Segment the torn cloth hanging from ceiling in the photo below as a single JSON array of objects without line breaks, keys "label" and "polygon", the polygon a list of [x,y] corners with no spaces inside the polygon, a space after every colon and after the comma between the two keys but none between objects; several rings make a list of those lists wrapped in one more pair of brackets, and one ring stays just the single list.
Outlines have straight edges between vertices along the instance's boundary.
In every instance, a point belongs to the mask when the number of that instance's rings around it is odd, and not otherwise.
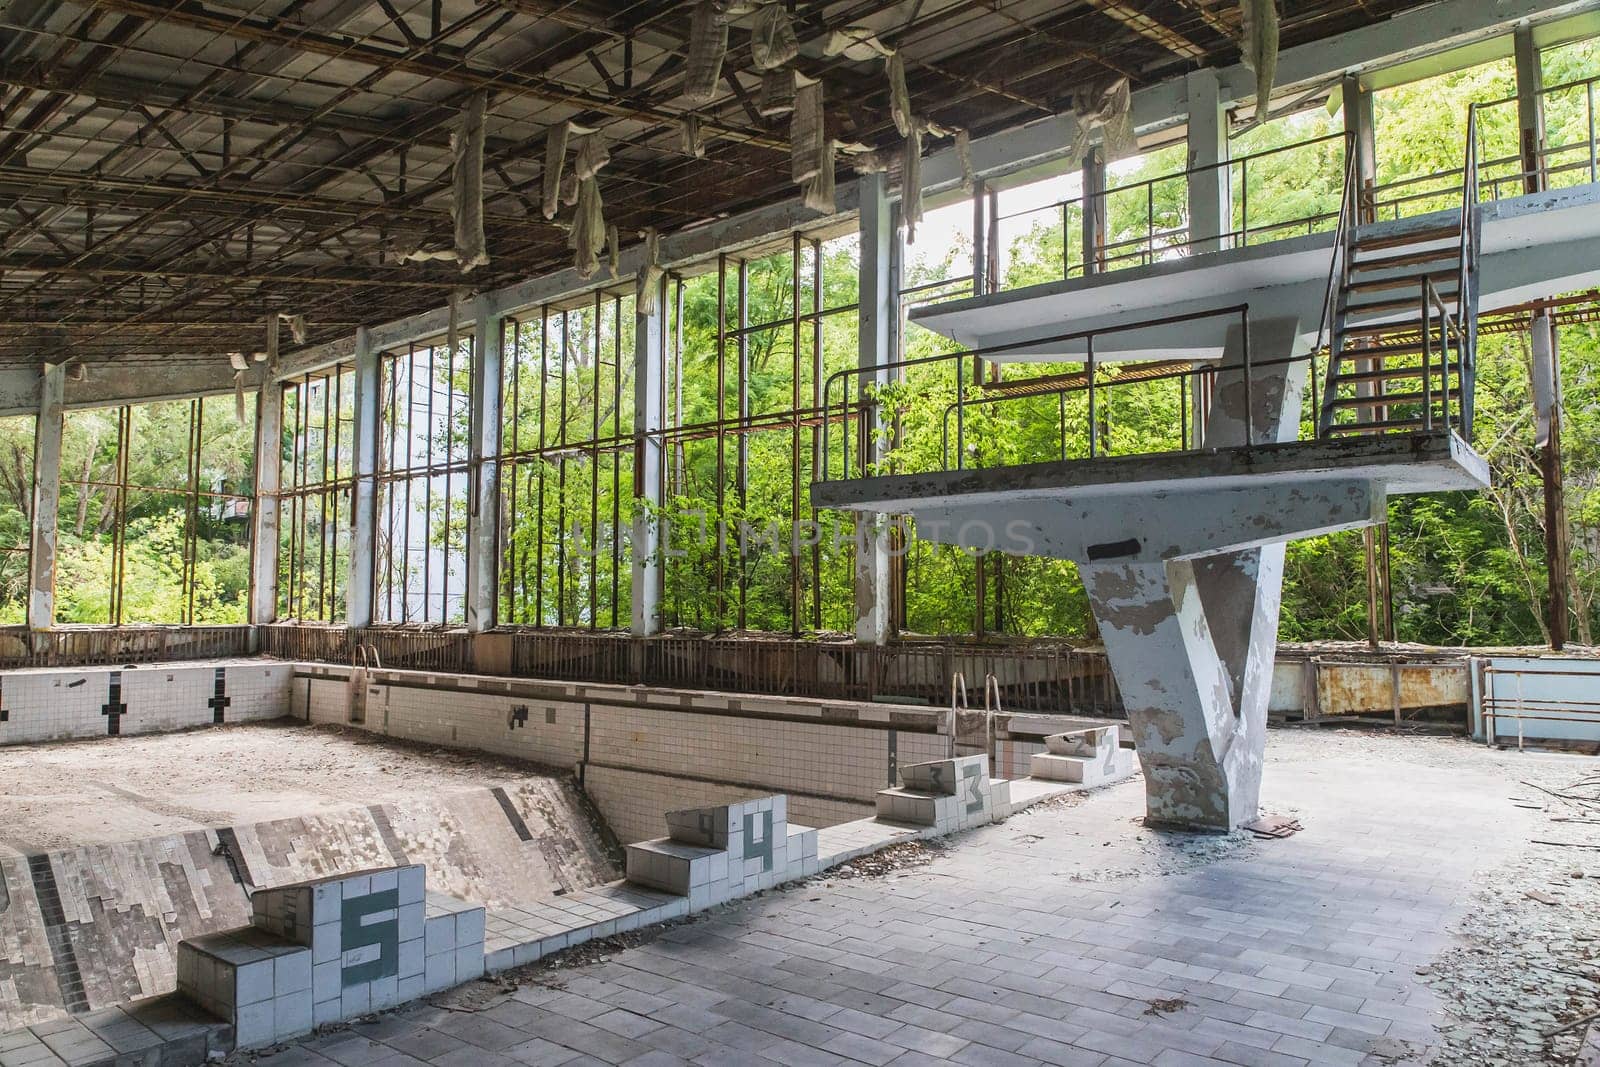
[{"label": "torn cloth hanging from ceiling", "polygon": [[1279,43],[1279,21],[1275,0],[1241,0],[1242,29],[1241,58],[1245,67],[1256,75],[1256,124],[1265,121],[1270,111],[1270,99],[1275,77]]},{"label": "torn cloth hanging from ceiling", "polygon": [[464,272],[489,263],[483,224],[483,160],[487,91],[479,91],[473,95],[462,112],[460,124],[450,139],[453,163],[451,213],[455,225],[451,247],[419,248],[402,257],[407,261],[454,260]]},{"label": "torn cloth hanging from ceiling", "polygon": [[699,116],[694,114],[683,114],[680,120],[680,149],[686,155],[696,158],[704,157],[706,150],[701,128],[701,121]]},{"label": "torn cloth hanging from ceiling", "polygon": [[599,269],[599,252],[605,239],[606,229],[603,214],[603,208],[597,180],[591,178],[580,182],[574,222],[568,237],[568,246],[574,250],[574,266],[581,279],[588,279]]},{"label": "torn cloth hanging from ceiling", "polygon": [[920,171],[923,127],[921,121],[913,117],[910,123],[910,130],[905,140],[902,167],[901,213],[906,232],[906,244],[914,244],[916,229],[922,218],[922,193]]},{"label": "torn cloth hanging from ceiling", "polygon": [[822,154],[825,148],[823,87],[821,82],[802,78],[797,75],[801,83],[796,91],[795,105],[790,124],[791,160],[791,180],[798,184],[815,176],[820,169]]},{"label": "torn cloth hanging from ceiling", "polygon": [[1129,80],[1122,76],[1098,88],[1076,91],[1072,95],[1072,113],[1076,121],[1076,131],[1070,158],[1079,162],[1087,153],[1097,131],[1104,146],[1107,163],[1138,155],[1138,145],[1131,114],[1131,93]]},{"label": "torn cloth hanging from ceiling", "polygon": [[756,106],[758,114],[767,118],[776,117],[793,111],[795,98],[795,77],[793,72],[786,68],[781,67],[763,73]]},{"label": "torn cloth hanging from ceiling", "polygon": [[554,218],[557,213],[561,187],[562,175],[570,130],[570,123],[563,121],[550,127],[546,134],[544,167],[542,174],[542,213],[547,220]]},{"label": "torn cloth hanging from ceiling", "polygon": [[451,138],[454,160],[452,214],[455,225],[455,251],[463,273],[489,262],[483,221],[483,164],[487,91],[479,91],[473,95],[462,114],[461,126]]},{"label": "torn cloth hanging from ceiling", "polygon": [[660,282],[664,272],[660,262],[660,235],[654,227],[645,230],[642,235],[644,240],[643,260],[637,275],[636,306],[637,315],[654,315],[657,305]]},{"label": "torn cloth hanging from ceiling", "polygon": [[906,81],[904,61],[900,53],[896,52],[886,59],[886,69],[889,85],[889,96],[891,117],[896,128],[901,136],[910,136],[912,120],[911,108]]},{"label": "torn cloth hanging from ceiling", "polygon": [[906,240],[908,244],[914,244],[916,229],[923,216],[922,201],[922,185],[920,172],[923,136],[944,137],[957,133],[954,129],[945,127],[925,119],[914,117],[910,121],[911,132],[906,138],[902,163],[901,213],[906,230]]},{"label": "torn cloth hanging from ceiling", "polygon": [[692,15],[683,89],[683,97],[692,107],[710,103],[716,94],[728,45],[728,20],[714,0],[700,0]]},{"label": "torn cloth hanging from ceiling", "polygon": [[757,71],[767,72],[783,66],[799,54],[799,45],[788,14],[781,2],[766,3],[756,11],[751,30],[750,43],[752,62]]}]

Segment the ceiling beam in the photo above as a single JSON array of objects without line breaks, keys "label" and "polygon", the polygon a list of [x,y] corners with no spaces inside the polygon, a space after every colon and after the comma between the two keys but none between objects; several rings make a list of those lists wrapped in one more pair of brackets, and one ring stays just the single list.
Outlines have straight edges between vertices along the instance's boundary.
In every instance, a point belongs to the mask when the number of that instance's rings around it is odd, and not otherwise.
[{"label": "ceiling beam", "polygon": [[1180,33],[1123,0],[1088,0],[1093,7],[1145,39],[1151,40],[1184,59],[1200,59],[1206,55],[1206,50]]},{"label": "ceiling beam", "polygon": [[[269,43],[315,55],[433,79],[466,88],[534,99],[621,119],[640,121],[655,125],[677,123],[682,113],[643,103],[618,103],[611,98],[561,83],[550,77],[527,72],[488,70],[457,59],[415,49],[402,51],[370,43],[366,38],[319,31],[307,26],[291,25],[272,18],[213,11],[195,0],[167,4],[146,0],[95,0],[97,6],[154,22],[177,25],[226,37]],[[764,130],[741,128],[707,119],[702,125],[705,133],[787,152],[788,141],[768,135]]]},{"label": "ceiling beam", "polygon": [[[328,265],[306,266],[298,270],[282,267],[272,272],[246,262],[180,266],[133,262],[125,259],[85,255],[76,257],[12,253],[0,257],[0,274],[47,274],[71,277],[102,278],[162,278],[227,281],[235,283],[265,282],[286,283],[301,286],[358,286],[377,285],[400,288],[451,290],[462,285],[461,276],[422,271],[415,267],[375,270]],[[62,325],[73,325],[70,319]]]}]

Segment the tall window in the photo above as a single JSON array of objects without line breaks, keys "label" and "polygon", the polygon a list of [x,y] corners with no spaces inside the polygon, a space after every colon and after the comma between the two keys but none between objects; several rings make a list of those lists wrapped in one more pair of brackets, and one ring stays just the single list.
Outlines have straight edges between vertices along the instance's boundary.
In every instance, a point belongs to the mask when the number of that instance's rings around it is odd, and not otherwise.
[{"label": "tall window", "polygon": [[408,346],[404,351],[385,353],[380,360],[380,417],[375,618],[384,622],[452,624],[465,621],[466,539],[469,501],[468,438],[472,337],[463,335],[453,347],[446,342]]},{"label": "tall window", "polygon": [[354,372],[348,365],[339,365],[327,371],[283,386],[283,439],[280,454],[281,472],[278,618],[342,622],[345,616],[345,591],[348,578],[350,542],[350,490],[354,467]]},{"label": "tall window", "polygon": [[31,416],[0,417],[0,624],[19,624],[26,621],[31,551],[34,433],[35,419]]},{"label": "tall window", "polygon": [[254,396],[236,402],[233,398],[206,398],[71,412],[65,416],[58,537],[57,620],[78,623],[241,623],[246,621],[249,583],[250,508],[253,467]]},{"label": "tall window", "polygon": [[674,279],[670,288],[674,320],[667,358],[665,593],[663,609],[668,625],[704,630],[843,631],[853,627],[853,524],[848,516],[811,509],[808,489],[822,453],[820,410],[830,374],[855,365],[857,341],[858,245],[854,226],[843,233],[797,234],[737,259],[723,256],[709,273]]},{"label": "tall window", "polygon": [[501,619],[510,625],[626,629],[631,617],[631,554],[628,541],[634,513],[633,446],[635,310],[630,285],[627,291],[600,291],[569,305],[544,308],[508,325],[504,363],[502,448]]}]

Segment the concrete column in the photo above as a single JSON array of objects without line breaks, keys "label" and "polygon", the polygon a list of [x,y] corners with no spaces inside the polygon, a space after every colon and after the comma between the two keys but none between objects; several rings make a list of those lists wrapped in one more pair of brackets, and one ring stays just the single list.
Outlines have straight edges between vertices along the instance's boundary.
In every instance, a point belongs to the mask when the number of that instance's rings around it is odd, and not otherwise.
[{"label": "concrete column", "polygon": [[467,546],[466,625],[471,633],[489,630],[497,623],[499,560],[500,504],[498,456],[500,452],[502,425],[502,376],[504,337],[504,317],[491,311],[488,301],[480,296],[473,311],[474,328],[469,419],[469,470],[471,475]]},{"label": "concrete column", "polygon": [[660,511],[663,500],[663,447],[658,434],[664,423],[664,344],[668,279],[663,275],[658,282],[654,310],[649,314],[636,314],[634,362],[634,511],[632,539],[631,633],[642,638],[659,632],[662,626],[661,607],[664,589],[664,577]]},{"label": "concrete column", "polygon": [[250,622],[256,626],[276,622],[280,536],[280,511],[278,494],[281,490],[283,409],[283,388],[268,377],[259,390],[256,409],[254,497],[252,503],[252,564],[250,595]]},{"label": "concrete column", "polygon": [[61,364],[45,364],[42,369],[34,445],[30,585],[27,618],[31,631],[49,630],[54,624],[54,595],[60,488],[60,469],[64,420],[65,367]]},{"label": "concrete column", "polygon": [[[1285,546],[1279,542],[1233,551],[1184,556],[1185,515],[1174,513],[1162,535],[1178,547],[1179,558],[1157,561],[1081,563],[1079,567],[1126,708],[1147,782],[1147,822],[1162,827],[1226,831],[1256,817],[1264,752],[1266,715],[1277,636]],[[1253,370],[1246,380],[1242,331],[1236,326],[1229,334],[1205,432],[1208,447],[1294,441],[1309,365],[1304,361]],[[1306,355],[1297,318],[1251,323],[1251,361]]]},{"label": "concrete column", "polygon": [[1373,220],[1373,188],[1376,178],[1374,118],[1371,92],[1362,87],[1356,75],[1346,75],[1341,82],[1341,96],[1345,130],[1352,138],[1356,157],[1356,174],[1357,222],[1369,222]]},{"label": "concrete column", "polygon": [[1533,39],[1531,26],[1525,22],[1516,27],[1514,34],[1514,49],[1519,127],[1519,149],[1526,193],[1537,193],[1545,188],[1544,163],[1542,153],[1545,141],[1545,132],[1541,90],[1543,80],[1538,48]]},{"label": "concrete column", "polygon": [[354,468],[351,514],[351,538],[349,572],[346,595],[347,623],[350,627],[369,627],[374,620],[376,567],[377,483],[379,394],[380,390],[379,354],[373,347],[368,329],[362,326],[357,330],[354,351],[354,420],[352,433]]},{"label": "concrete column", "polygon": [[1083,209],[1080,225],[1083,262],[1083,273],[1087,275],[1102,272],[1104,268],[1104,247],[1107,241],[1106,168],[1102,146],[1097,144],[1090,147],[1081,162],[1080,175]]},{"label": "concrete column", "polygon": [[[893,359],[893,333],[898,312],[898,286],[895,270],[894,244],[898,239],[883,173],[861,176],[859,203],[859,266],[858,367],[875,368]],[[880,514],[857,517],[854,576],[855,631],[858,642],[881,645],[892,637],[890,536],[887,516]],[[881,447],[874,432],[860,433],[860,475],[880,459]],[[861,389],[890,381],[887,371],[861,377]]]},{"label": "concrete column", "polygon": [[1191,170],[1187,182],[1189,218],[1190,253],[1216,252],[1226,246],[1221,235],[1231,230],[1231,196],[1228,167],[1212,165],[1225,163],[1229,156],[1227,121],[1217,73],[1213,68],[1202,68],[1186,75],[1188,165]]}]

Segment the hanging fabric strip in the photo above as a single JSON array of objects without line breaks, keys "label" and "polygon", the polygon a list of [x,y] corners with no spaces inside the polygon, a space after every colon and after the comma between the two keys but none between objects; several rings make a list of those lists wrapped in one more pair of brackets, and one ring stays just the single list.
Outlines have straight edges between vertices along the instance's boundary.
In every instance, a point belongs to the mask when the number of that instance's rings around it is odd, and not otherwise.
[{"label": "hanging fabric strip", "polygon": [[1270,100],[1275,78],[1279,44],[1279,19],[1275,0],[1241,0],[1242,30],[1241,59],[1245,67],[1256,75],[1256,109],[1254,124],[1265,122],[1270,112]]},{"label": "hanging fabric strip", "polygon": [[301,314],[290,314],[279,312],[280,321],[289,326],[291,336],[296,344],[305,344],[307,339],[307,326],[305,316]]},{"label": "hanging fabric strip", "polygon": [[916,228],[923,217],[920,169],[924,126],[922,120],[913,118],[910,133],[905,140],[902,167],[902,186],[901,193],[902,215],[905,224],[907,244],[914,244]]},{"label": "hanging fabric strip", "polygon": [[591,178],[580,181],[574,223],[568,238],[568,245],[575,251],[574,266],[581,279],[588,279],[597,271],[599,264],[598,256],[605,238],[606,230],[597,179]]},{"label": "hanging fabric strip", "polygon": [[459,348],[460,329],[460,322],[459,307],[462,296],[462,290],[453,290],[449,293],[447,308],[448,314],[446,343],[447,351],[452,358]]},{"label": "hanging fabric strip", "polygon": [[659,261],[660,251],[660,235],[654,227],[643,230],[644,247],[643,254],[643,262],[637,274],[636,311],[638,315],[653,315],[656,309],[659,284],[663,271]]},{"label": "hanging fabric strip", "polygon": [[822,83],[806,79],[796,90],[795,106],[790,125],[792,180],[798,184],[814,176],[820,167],[824,138],[824,124]]},{"label": "hanging fabric strip", "polygon": [[1107,163],[1137,155],[1138,147],[1131,116],[1131,95],[1128,79],[1124,77],[1103,85],[1075,91],[1070,100],[1076,128],[1069,158],[1079,162],[1086,155],[1097,131],[1104,146]]},{"label": "hanging fabric strip", "polygon": [[799,52],[799,45],[788,14],[780,0],[776,2],[765,4],[756,12],[751,31],[750,45],[753,64],[758,71],[766,72],[782,66],[796,57]]},{"label": "hanging fabric strip", "polygon": [[836,209],[835,160],[830,142],[824,146],[819,161],[817,173],[802,183],[802,200],[805,207],[826,214],[832,214]]},{"label": "hanging fabric strip", "polygon": [[560,193],[560,201],[563,206],[570,206],[576,204],[578,199],[580,182],[575,174],[569,173],[562,178]]},{"label": "hanging fabric strip", "polygon": [[680,147],[683,154],[696,158],[704,157],[706,149],[701,131],[701,123],[699,115],[686,113],[680,118]]},{"label": "hanging fabric strip", "polygon": [[615,224],[607,224],[605,232],[606,236],[607,266],[613,280],[620,278],[620,236],[618,228]]},{"label": "hanging fabric strip", "polygon": [[483,161],[487,92],[481,90],[473,95],[461,115],[460,126],[451,139],[453,158],[453,192],[451,208],[455,227],[454,250],[462,271],[467,272],[489,263],[483,220]]},{"label": "hanging fabric strip", "polygon": [[580,181],[595,177],[610,161],[609,149],[603,133],[596,131],[588,133],[578,141],[574,161],[574,173]]},{"label": "hanging fabric strip", "polygon": [[776,117],[793,111],[795,102],[795,80],[793,72],[789,69],[780,67],[766,72],[762,75],[761,85],[757,100],[757,113],[763,117]]},{"label": "hanging fabric strip", "polygon": [[974,190],[976,183],[971,154],[970,134],[965,128],[956,132],[954,145],[961,172],[960,189],[969,194]]},{"label": "hanging fabric strip", "polygon": [[692,107],[710,103],[716,94],[728,45],[728,22],[713,0],[700,0],[694,10],[691,21],[688,53],[682,95]]},{"label": "hanging fabric strip", "polygon": [[546,219],[553,219],[557,213],[564,164],[570,127],[569,122],[563,121],[549,128],[546,136],[544,168],[542,175],[542,213]]},{"label": "hanging fabric strip", "polygon": [[889,85],[889,97],[891,117],[897,130],[902,137],[910,135],[912,118],[903,57],[897,52],[886,59],[886,68]]}]

